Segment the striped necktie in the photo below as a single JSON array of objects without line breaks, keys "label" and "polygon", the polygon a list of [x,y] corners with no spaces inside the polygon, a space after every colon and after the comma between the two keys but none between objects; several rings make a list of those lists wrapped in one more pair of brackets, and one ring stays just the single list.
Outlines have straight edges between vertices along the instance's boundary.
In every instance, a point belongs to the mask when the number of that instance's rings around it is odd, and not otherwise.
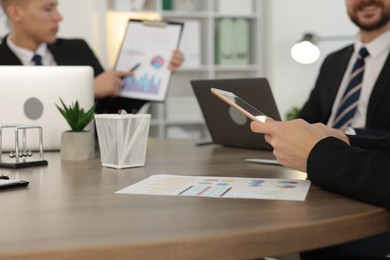
[{"label": "striped necktie", "polygon": [[338,109],[333,123],[333,127],[339,129],[344,128],[350,126],[353,120],[354,115],[357,109],[358,105],[359,98],[362,86],[365,62],[364,60],[369,54],[366,48],[362,47],[359,52],[358,58],[353,66],[348,85],[346,90],[341,101]]},{"label": "striped necktie", "polygon": [[35,64],[37,66],[41,66],[43,65],[42,60],[42,56],[38,54],[34,54],[33,58],[32,59],[32,60]]}]

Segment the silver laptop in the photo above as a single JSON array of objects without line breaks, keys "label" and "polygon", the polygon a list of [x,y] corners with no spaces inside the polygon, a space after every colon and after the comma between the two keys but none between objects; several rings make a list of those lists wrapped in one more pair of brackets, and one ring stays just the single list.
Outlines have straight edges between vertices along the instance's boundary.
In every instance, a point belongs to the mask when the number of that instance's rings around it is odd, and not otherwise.
[{"label": "silver laptop", "polygon": [[[60,103],[60,98],[68,105],[78,101],[83,109],[87,110],[94,105],[93,82],[93,68],[86,66],[0,66],[0,89],[2,94],[0,96],[0,125],[15,125],[19,124],[28,125],[38,125],[42,127],[43,133],[43,146],[44,150],[60,150],[61,133],[70,129],[67,122],[60,113],[55,105]],[[3,128],[2,135],[2,143],[3,151],[14,151],[15,143],[15,133],[11,129]],[[27,139],[26,145],[27,149],[38,150],[39,130],[27,130]],[[89,131],[95,129],[92,122],[88,127]]]},{"label": "silver laptop", "polygon": [[281,120],[280,115],[278,110],[268,81],[264,78],[243,78],[239,79],[226,79],[204,80],[192,80],[191,83],[205,120],[207,126],[212,139],[213,143],[233,147],[268,150],[271,150],[271,146],[265,142],[263,134],[254,134],[250,128],[250,120],[233,108],[219,99],[210,92],[210,88],[216,88],[232,92],[240,97],[268,116],[276,120]]}]

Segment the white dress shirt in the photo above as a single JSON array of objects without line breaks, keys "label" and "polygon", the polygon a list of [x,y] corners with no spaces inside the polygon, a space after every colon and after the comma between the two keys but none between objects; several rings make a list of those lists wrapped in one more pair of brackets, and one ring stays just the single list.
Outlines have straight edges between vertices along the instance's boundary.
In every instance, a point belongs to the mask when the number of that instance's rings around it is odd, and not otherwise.
[{"label": "white dress shirt", "polygon": [[12,42],[11,37],[12,36],[8,36],[7,39],[7,44],[11,50],[19,58],[23,65],[32,66],[36,65],[35,64],[32,60],[34,54],[38,54],[42,57],[42,61],[43,65],[51,66],[55,66],[57,65],[55,61],[53,56],[49,50],[46,43],[42,43],[35,52],[31,52],[33,51],[18,46],[14,43]]},{"label": "white dress shirt", "polygon": [[366,47],[369,53],[369,56],[365,58],[365,66],[363,80],[363,85],[359,100],[359,104],[352,123],[351,127],[356,128],[364,128],[366,123],[366,116],[369,100],[374,86],[388,56],[390,51],[390,30],[370,42],[365,44],[360,41],[359,35],[357,35],[354,45],[354,50],[343,78],[333,105],[332,112],[328,122],[328,126],[332,126],[340,101],[347,87],[350,73],[351,75],[352,68],[357,58],[359,50],[364,46]]}]

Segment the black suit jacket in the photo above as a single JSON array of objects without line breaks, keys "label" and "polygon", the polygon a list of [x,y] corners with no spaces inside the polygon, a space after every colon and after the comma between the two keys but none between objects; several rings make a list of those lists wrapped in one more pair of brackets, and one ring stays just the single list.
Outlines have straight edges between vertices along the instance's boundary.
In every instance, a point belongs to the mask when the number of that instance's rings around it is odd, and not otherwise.
[{"label": "black suit jacket", "polygon": [[379,138],[375,137],[350,136],[351,146],[335,138],[330,137],[322,140],[315,145],[310,154],[307,163],[307,170],[308,176],[312,183],[332,191],[372,204],[390,209],[390,191],[389,187],[390,179],[390,135]]},{"label": "black suit jacket", "polygon": [[[93,68],[95,77],[104,72],[104,70],[99,61],[91,49],[85,41],[80,39],[59,39],[55,43],[47,45],[48,47],[58,65],[71,66],[90,66]],[[97,113],[116,113],[120,109],[124,109],[129,112],[131,112],[135,109],[139,109],[145,102],[144,100],[137,100],[119,97],[112,98],[104,98],[97,100]],[[16,55],[11,50],[6,43],[6,38],[4,38],[0,45],[0,65],[22,65],[22,63]]]},{"label": "black suit jacket", "polygon": [[[321,122],[327,124],[330,117],[332,108],[341,82],[351,56],[353,52],[353,44],[329,55],[324,61],[322,65],[315,85],[307,101],[304,105],[300,113],[299,117],[311,123]],[[356,129],[357,134],[362,135],[374,135],[379,136],[390,133],[390,58],[390,54],[386,60],[372,91],[367,108],[366,121],[366,127],[363,129]]]},{"label": "black suit jacket", "polygon": [[[91,49],[89,47],[85,41],[80,39],[71,39],[67,40],[63,39],[59,39],[53,44],[49,44],[48,47],[58,65],[70,65],[91,66],[94,70],[95,77],[96,76],[103,72],[103,68]],[[19,59],[11,50],[6,43],[6,39],[4,39],[0,45],[0,65],[23,65]]]}]

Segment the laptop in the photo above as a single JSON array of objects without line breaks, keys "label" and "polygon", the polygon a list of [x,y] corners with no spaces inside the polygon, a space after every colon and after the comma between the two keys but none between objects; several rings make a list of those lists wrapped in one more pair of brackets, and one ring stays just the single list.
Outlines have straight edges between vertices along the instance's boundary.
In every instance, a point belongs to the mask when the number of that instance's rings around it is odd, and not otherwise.
[{"label": "laptop", "polygon": [[250,120],[235,109],[216,97],[210,91],[211,88],[216,88],[232,92],[237,95],[268,116],[276,120],[280,120],[281,118],[268,81],[266,78],[241,78],[239,79],[224,79],[202,80],[192,80],[191,84],[194,92],[199,104],[212,139],[213,143],[233,147],[254,149],[271,150],[272,148],[264,139],[264,135],[251,132],[250,127]]},{"label": "laptop", "polygon": [[[55,105],[60,105],[60,97],[68,106],[78,100],[80,107],[86,111],[90,109],[94,103],[93,83],[94,77],[92,68],[88,66],[0,66],[0,87],[1,91],[0,100],[0,125],[28,125],[41,126],[43,135],[43,150],[60,150],[61,133],[70,129],[70,127]],[[13,128],[2,128],[2,151],[15,151],[15,134]],[[39,150],[39,129],[30,129],[26,131],[26,148],[32,150]],[[93,130],[94,126],[92,122],[85,130]]]}]

